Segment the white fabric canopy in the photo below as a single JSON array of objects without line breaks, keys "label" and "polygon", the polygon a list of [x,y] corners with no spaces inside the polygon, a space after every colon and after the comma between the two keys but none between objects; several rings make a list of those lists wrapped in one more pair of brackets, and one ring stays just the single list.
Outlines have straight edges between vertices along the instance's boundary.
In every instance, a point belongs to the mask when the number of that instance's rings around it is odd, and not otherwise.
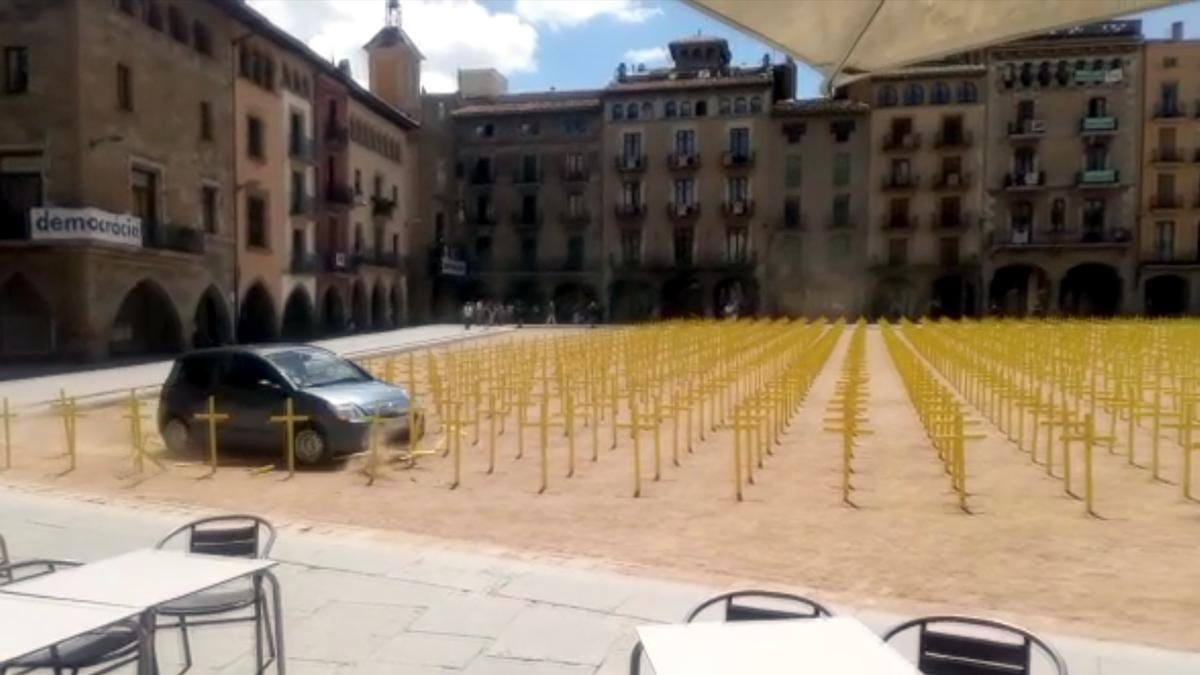
[{"label": "white fabric canopy", "polygon": [[1065,27],[1136,13],[1172,3],[1177,0],[687,0],[690,4],[773,45],[820,71],[827,79],[839,84],[863,75]]}]

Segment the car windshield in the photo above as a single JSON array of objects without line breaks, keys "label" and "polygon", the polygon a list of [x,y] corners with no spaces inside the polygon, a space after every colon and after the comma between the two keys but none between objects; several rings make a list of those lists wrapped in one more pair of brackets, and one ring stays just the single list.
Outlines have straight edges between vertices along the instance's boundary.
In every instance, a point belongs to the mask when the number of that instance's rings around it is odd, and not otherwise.
[{"label": "car windshield", "polygon": [[368,381],[370,377],[360,369],[349,361],[330,353],[319,351],[282,351],[265,357],[299,388],[316,387],[341,383]]}]

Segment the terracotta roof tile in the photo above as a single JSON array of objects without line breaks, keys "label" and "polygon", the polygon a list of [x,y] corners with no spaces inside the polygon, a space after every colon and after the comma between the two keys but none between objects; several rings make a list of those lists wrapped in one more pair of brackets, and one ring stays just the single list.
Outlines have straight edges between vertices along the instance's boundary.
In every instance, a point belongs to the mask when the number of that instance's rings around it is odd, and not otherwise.
[{"label": "terracotta roof tile", "polygon": [[758,73],[760,74],[702,78],[694,77],[673,79],[647,78],[629,79],[611,84],[607,87],[608,91],[613,93],[664,90],[734,87],[759,85],[768,86],[772,81],[769,73]]},{"label": "terracotta roof tile", "polygon": [[543,92],[507,95],[495,98],[468,99],[463,106],[452,112],[452,117],[467,117],[487,115],[510,115],[532,113],[548,113],[594,111],[599,110],[602,105],[599,91],[587,90],[585,91]]}]

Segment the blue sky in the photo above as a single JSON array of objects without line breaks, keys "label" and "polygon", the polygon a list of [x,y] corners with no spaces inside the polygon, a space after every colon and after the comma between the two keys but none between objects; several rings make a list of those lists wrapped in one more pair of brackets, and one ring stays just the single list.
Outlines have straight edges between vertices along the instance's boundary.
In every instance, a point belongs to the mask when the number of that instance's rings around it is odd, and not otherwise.
[{"label": "blue sky", "polygon": [[[760,63],[764,52],[781,61],[783,55],[676,0],[402,0],[402,25],[426,56],[421,80],[429,91],[453,91],[458,67],[495,67],[507,76],[512,92],[600,87],[611,81],[618,63],[643,61],[652,66],[665,57],[665,44],[678,37],[700,33],[728,38],[736,63]],[[247,0],[253,6],[329,59],[350,58],[357,78],[365,79],[365,59],[360,48],[383,23],[385,0]],[[1144,35],[1151,38],[1166,37],[1172,21],[1184,21],[1188,37],[1200,37],[1200,0],[1141,14]],[[815,72],[801,66],[798,87],[799,96],[817,96],[820,82]]]}]

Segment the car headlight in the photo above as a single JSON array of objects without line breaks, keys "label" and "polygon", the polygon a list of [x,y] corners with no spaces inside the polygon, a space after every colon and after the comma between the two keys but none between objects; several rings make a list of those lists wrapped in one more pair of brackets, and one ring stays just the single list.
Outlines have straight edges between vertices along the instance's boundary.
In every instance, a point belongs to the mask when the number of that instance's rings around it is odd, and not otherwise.
[{"label": "car headlight", "polygon": [[339,420],[347,422],[360,422],[366,420],[368,416],[361,408],[353,404],[345,404],[332,407],[335,415]]}]

